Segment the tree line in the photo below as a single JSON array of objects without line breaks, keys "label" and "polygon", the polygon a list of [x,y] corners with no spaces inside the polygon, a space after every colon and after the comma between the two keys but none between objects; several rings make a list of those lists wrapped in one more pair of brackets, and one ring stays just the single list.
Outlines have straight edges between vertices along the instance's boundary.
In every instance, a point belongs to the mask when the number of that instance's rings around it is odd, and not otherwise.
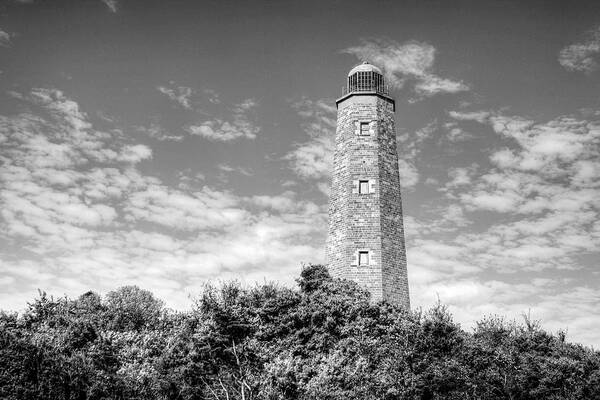
[{"label": "tree line", "polygon": [[120,287],[103,298],[90,291],[75,299],[50,297],[41,291],[22,314],[0,312],[0,399],[319,399],[600,399],[600,351],[567,342],[564,332],[548,333],[528,317],[521,323],[509,322],[498,316],[485,317],[469,333],[454,322],[446,307],[440,304],[427,311],[408,311],[384,302],[371,303],[368,293],[350,281],[332,279],[324,266],[306,266],[298,279],[298,290],[267,283],[243,288],[237,281],[206,287],[188,312],[169,311],[152,293],[133,286]]}]

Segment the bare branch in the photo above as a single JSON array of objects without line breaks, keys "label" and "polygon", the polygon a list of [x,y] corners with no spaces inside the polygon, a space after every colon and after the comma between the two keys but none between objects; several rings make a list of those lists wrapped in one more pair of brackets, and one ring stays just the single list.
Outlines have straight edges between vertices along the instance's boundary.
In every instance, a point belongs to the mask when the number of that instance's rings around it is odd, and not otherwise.
[{"label": "bare branch", "polygon": [[218,396],[214,390],[212,388],[205,380],[205,379],[201,377],[202,382],[204,383],[206,387],[210,390],[211,394],[215,397],[216,400],[220,400]]},{"label": "bare branch", "polygon": [[219,378],[219,382],[221,386],[225,393],[226,397],[227,400],[229,400],[229,396],[228,392],[223,383],[221,379],[222,378]]}]

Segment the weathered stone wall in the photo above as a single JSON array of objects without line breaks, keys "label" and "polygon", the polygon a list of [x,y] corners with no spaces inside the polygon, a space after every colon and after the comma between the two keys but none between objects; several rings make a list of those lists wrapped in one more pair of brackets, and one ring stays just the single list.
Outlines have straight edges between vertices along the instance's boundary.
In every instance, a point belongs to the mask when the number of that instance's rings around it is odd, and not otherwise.
[{"label": "weathered stone wall", "polygon": [[[409,296],[407,278],[401,201],[394,119],[394,101],[385,96],[361,93],[348,96],[338,103],[338,114],[331,195],[329,213],[329,230],[327,246],[328,265],[333,276],[354,280],[368,289],[375,301],[383,298],[409,308]],[[369,265],[358,265],[358,251],[369,251]],[[368,181],[368,193],[359,193],[359,184],[361,180]],[[369,132],[366,136],[361,134],[360,122],[369,123]]]}]

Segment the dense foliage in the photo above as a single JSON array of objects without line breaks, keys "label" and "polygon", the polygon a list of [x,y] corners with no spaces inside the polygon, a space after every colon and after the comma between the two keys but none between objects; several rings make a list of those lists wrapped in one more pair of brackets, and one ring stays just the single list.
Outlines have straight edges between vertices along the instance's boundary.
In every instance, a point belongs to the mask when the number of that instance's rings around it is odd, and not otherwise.
[{"label": "dense foliage", "polygon": [[311,266],[304,269],[298,281],[299,291],[267,284],[245,289],[235,282],[205,289],[189,313],[170,312],[149,292],[129,285],[109,294],[103,299],[91,291],[76,299],[52,299],[42,292],[23,315],[0,313],[0,398],[9,399],[600,399],[600,352],[565,342],[565,334],[551,335],[529,320],[520,326],[492,316],[480,322],[471,334],[461,330],[442,305],[427,312],[407,312],[385,303],[371,304],[367,293],[350,282],[331,279],[323,267]]}]

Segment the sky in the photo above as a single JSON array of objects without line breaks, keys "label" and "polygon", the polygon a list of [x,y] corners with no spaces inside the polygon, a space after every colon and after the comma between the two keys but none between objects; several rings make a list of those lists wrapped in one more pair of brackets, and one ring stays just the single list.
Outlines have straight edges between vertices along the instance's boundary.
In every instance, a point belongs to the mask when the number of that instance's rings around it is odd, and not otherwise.
[{"label": "sky", "polygon": [[102,294],[131,283],[152,291],[173,309],[188,310],[205,283],[236,279],[247,285],[271,280],[292,287],[304,263],[324,263],[328,198],[336,117],[335,99],[340,97],[348,70],[364,59],[382,67],[396,103],[396,120],[411,302],[414,309],[426,309],[440,299],[467,331],[485,316],[496,315],[520,322],[525,313],[551,332],[566,330],[569,341],[600,347],[600,31],[600,1],[525,1],[291,1],[1,0],[0,5],[0,309],[22,311],[41,289],[55,296],[76,297],[90,289]]}]

